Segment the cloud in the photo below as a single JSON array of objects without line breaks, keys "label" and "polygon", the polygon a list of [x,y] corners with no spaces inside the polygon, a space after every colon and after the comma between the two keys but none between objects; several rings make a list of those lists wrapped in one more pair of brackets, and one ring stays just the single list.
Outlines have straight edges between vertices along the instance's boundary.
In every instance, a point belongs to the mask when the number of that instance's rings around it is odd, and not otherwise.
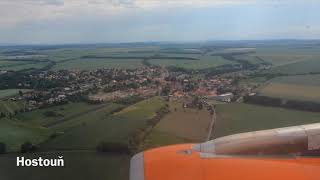
[{"label": "cloud", "polygon": [[[60,6],[64,5],[64,1],[66,0],[22,0],[16,1],[18,0],[14,0],[10,1],[10,2],[18,4],[18,3],[20,4],[24,4],[39,5],[49,5]],[[5,1],[7,0],[3,0]]]},{"label": "cloud", "polygon": [[[304,23],[308,24],[311,28],[298,30],[290,29],[291,34],[302,34],[308,30],[306,35],[311,34],[317,30],[313,27],[319,22],[314,22],[320,18],[318,11],[319,1],[315,0],[307,0],[303,1],[295,0],[0,0],[0,41],[39,42],[77,42],[77,40],[88,41],[126,41],[155,40],[187,39],[226,38],[239,38],[256,37],[261,35],[261,37],[270,36],[273,34],[287,35],[279,31],[288,29],[288,26],[298,27]],[[273,32],[268,33],[271,27],[275,27]],[[302,11],[302,6],[308,7]],[[315,6],[311,3],[317,3]]]},{"label": "cloud", "polygon": [[226,5],[235,5],[252,3],[256,0],[0,0],[0,23],[4,26],[10,26],[22,23],[33,21],[56,19],[56,18],[84,16],[89,14],[91,16],[95,15],[99,16],[104,15],[108,16],[113,15],[129,14],[137,10],[156,10],[178,8],[196,8],[217,6]]},{"label": "cloud", "polygon": [[206,7],[224,5],[234,5],[252,3],[256,1],[257,0],[99,0],[95,0],[100,2],[101,3],[111,3],[112,5],[125,7],[146,8],[158,8],[165,7],[169,8],[180,7]]}]

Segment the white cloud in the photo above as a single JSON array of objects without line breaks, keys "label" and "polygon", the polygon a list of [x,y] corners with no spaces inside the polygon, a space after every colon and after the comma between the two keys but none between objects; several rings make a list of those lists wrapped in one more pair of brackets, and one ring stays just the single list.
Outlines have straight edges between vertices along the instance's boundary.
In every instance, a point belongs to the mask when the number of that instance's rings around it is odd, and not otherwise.
[{"label": "white cloud", "polygon": [[104,15],[108,16],[117,14],[117,15],[129,13],[135,9],[146,10],[161,9],[190,7],[191,8],[196,8],[226,5],[234,5],[252,3],[256,0],[0,0],[0,22],[2,27],[9,26],[13,26],[20,23],[24,23],[28,22],[54,19],[73,16],[73,17],[89,15],[91,16],[95,15]]},{"label": "white cloud", "polygon": [[[77,40],[90,41],[126,41],[155,40],[160,39],[164,40],[177,39],[197,39],[216,38],[220,37],[225,38],[244,38],[256,36],[266,37],[276,33],[284,36],[288,34],[279,32],[282,29],[287,29],[288,25],[299,26],[302,21],[310,21],[311,28],[307,32],[303,29],[289,29],[292,34],[312,35],[315,31],[319,31],[314,26],[318,14],[314,9],[310,11],[313,15],[300,11],[300,5],[304,2],[309,2],[308,7],[318,7],[311,4],[320,2],[316,0],[215,0],[0,0],[0,41],[35,42],[77,42]],[[273,32],[266,32],[270,31],[269,27],[276,27]],[[290,10],[291,3],[294,4],[294,8]],[[298,12],[295,18],[292,17]],[[318,36],[317,33],[312,36]],[[275,4],[277,8],[273,7]]]},{"label": "white cloud", "polygon": [[64,0],[21,0],[20,3],[24,3],[38,5],[53,5],[57,6],[64,5]]}]

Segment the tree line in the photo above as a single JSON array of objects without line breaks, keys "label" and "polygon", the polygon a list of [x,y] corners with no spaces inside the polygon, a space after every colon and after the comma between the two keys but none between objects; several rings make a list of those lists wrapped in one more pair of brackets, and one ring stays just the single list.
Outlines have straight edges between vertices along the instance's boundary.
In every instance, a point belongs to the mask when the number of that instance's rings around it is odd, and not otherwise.
[{"label": "tree line", "polygon": [[245,103],[253,104],[257,104],[265,106],[279,107],[291,109],[306,111],[316,112],[320,112],[320,103],[318,102],[307,101],[297,100],[282,99],[282,98],[271,97],[258,95],[253,95],[255,96],[244,96],[243,100],[244,100]]}]

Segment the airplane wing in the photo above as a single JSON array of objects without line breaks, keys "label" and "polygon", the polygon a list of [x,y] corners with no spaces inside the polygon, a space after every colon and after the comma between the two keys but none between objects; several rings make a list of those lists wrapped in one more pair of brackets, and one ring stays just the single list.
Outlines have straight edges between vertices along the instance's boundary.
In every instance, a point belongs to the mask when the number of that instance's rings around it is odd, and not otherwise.
[{"label": "airplane wing", "polygon": [[296,126],[292,127],[245,133],[220,138],[200,144],[189,144],[169,146],[150,150],[137,154],[132,158],[130,168],[130,180],[278,180],[316,180],[320,179],[320,158],[316,157],[320,154],[320,142],[319,138],[320,132],[320,124],[310,124],[312,125]]}]

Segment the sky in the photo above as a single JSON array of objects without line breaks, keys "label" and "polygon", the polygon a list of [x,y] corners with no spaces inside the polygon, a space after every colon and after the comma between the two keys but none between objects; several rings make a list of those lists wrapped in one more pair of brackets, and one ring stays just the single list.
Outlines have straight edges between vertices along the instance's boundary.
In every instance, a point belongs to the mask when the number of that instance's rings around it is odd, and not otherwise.
[{"label": "sky", "polygon": [[0,44],[57,44],[80,43],[107,43],[130,42],[169,41],[183,41],[235,40],[282,39],[320,39],[320,0],[315,0],[0,0]]}]

